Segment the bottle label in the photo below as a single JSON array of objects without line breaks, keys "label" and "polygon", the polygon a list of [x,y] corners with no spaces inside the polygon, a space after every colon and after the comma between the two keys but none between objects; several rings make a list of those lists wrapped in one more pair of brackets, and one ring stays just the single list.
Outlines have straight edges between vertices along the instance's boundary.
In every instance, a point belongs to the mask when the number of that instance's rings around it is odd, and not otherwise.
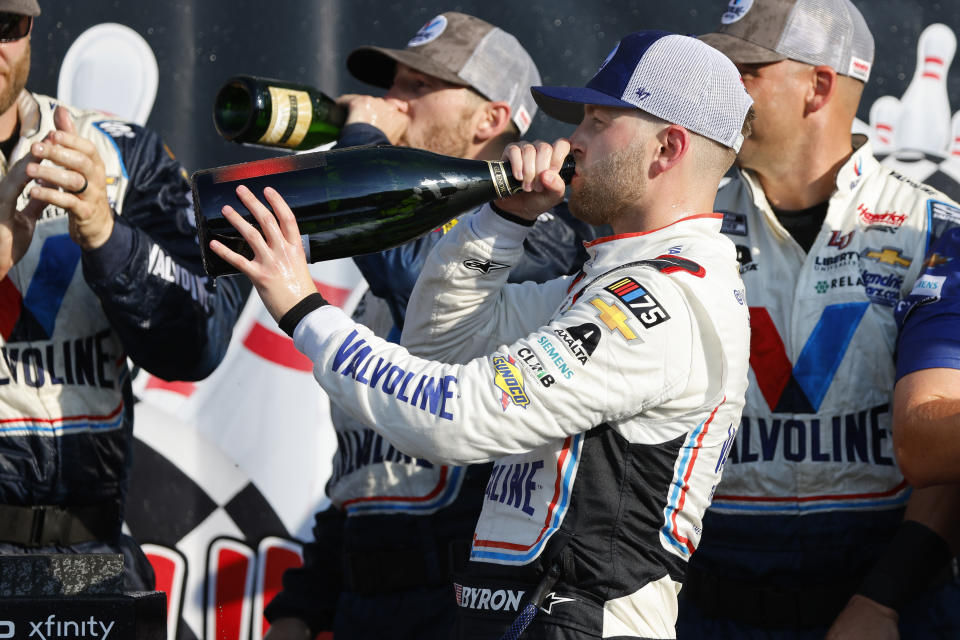
[{"label": "bottle label", "polygon": [[511,192],[509,187],[505,165],[503,162],[495,161],[488,161],[492,180],[497,194],[497,198],[504,198],[510,196]]},{"label": "bottle label", "polygon": [[270,125],[257,142],[268,145],[280,145],[293,148],[300,144],[308,131],[312,118],[312,105],[308,92],[271,86],[268,89],[271,97],[272,107]]}]

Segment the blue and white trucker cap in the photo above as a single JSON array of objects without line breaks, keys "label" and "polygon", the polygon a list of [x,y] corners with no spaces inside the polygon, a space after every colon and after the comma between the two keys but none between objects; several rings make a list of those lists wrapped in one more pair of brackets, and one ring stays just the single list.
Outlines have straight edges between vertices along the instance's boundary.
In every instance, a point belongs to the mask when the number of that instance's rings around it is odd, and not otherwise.
[{"label": "blue and white trucker cap", "polygon": [[742,127],[748,111],[753,102],[746,91],[737,68],[725,55],[695,38],[662,31],[640,31],[627,36],[618,43],[585,88],[537,86],[531,89],[534,98],[544,113],[556,119],[578,125],[583,117],[585,104],[627,108],[637,108],[663,120],[683,127],[738,151],[743,142]]}]

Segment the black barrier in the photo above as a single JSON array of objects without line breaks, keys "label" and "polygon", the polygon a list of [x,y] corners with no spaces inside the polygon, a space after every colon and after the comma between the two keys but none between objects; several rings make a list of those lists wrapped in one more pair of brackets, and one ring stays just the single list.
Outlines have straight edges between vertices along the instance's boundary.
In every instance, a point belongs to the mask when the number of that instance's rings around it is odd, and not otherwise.
[{"label": "black barrier", "polygon": [[1,555],[0,561],[0,639],[21,639],[52,640],[62,638],[100,638],[104,640],[166,640],[166,595],[160,591],[123,593],[123,556],[119,554],[65,554],[61,555]]},{"label": "black barrier", "polygon": [[166,640],[165,608],[166,604],[165,595],[161,592],[137,592],[117,595],[14,598],[4,598],[0,620],[0,639],[15,639],[57,640],[61,638],[99,638],[103,640]]}]

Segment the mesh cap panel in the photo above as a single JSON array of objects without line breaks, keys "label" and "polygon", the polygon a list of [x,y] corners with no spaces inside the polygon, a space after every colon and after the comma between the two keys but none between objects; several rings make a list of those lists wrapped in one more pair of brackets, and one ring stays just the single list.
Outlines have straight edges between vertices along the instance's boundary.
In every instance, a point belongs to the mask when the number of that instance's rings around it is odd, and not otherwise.
[{"label": "mesh cap panel", "polygon": [[669,35],[658,40],[652,45],[636,67],[625,89],[621,99],[665,121],[681,125],[692,131],[738,150],[743,138],[741,133],[745,115],[752,102],[739,81],[739,73],[725,56],[711,47],[685,36]]},{"label": "mesh cap panel", "polygon": [[814,65],[828,65],[839,73],[858,77],[856,59],[869,66],[862,72],[867,75],[874,56],[874,42],[863,16],[846,0],[799,0],[794,7],[776,50],[789,58]]},{"label": "mesh cap panel", "polygon": [[694,38],[661,31],[643,31],[631,34],[620,41],[585,87],[533,87],[535,100],[547,114],[566,122],[579,123],[583,116],[583,105],[587,104],[640,109],[665,121],[685,127],[691,131],[738,151],[743,140],[742,131],[745,118],[753,101],[745,90],[740,74],[731,60],[717,50]]},{"label": "mesh cap panel", "polygon": [[491,101],[505,101],[511,106],[511,115],[521,134],[526,132],[537,109],[529,88],[540,84],[541,78],[535,65],[515,37],[498,28],[494,28],[486,34],[458,74],[463,80]]}]

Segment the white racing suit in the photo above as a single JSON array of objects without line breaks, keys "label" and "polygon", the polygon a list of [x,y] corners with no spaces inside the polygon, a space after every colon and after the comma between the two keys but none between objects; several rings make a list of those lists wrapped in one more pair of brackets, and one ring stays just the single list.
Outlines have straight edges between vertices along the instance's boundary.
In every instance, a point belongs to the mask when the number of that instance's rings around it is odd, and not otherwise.
[{"label": "white racing suit", "polygon": [[[940,193],[878,165],[868,144],[862,144],[840,170],[822,227],[809,252],[805,252],[777,220],[754,174],[741,171],[719,191],[715,207],[725,213],[723,232],[737,245],[751,319],[750,384],[739,433],[730,452],[727,468],[704,522],[707,533],[691,565],[681,604],[680,638],[736,636],[743,631],[701,625],[706,618],[726,619],[764,628],[824,628],[839,612],[896,530],[911,491],[895,463],[891,430],[891,409],[897,329],[893,312],[898,300],[910,292],[933,242],[959,215],[955,204]],[[687,628],[687,599],[696,606]]]},{"label": "white racing suit", "polygon": [[719,235],[721,215],[694,216],[650,233],[613,236],[588,245],[590,257],[576,279],[506,285],[507,269],[475,270],[477,262],[516,264],[527,227],[506,221],[486,206],[466,224],[458,225],[439,243],[427,261],[408,308],[403,339],[411,351],[380,339],[329,305],[306,316],[293,332],[296,345],[315,363],[315,375],[333,401],[367,423],[407,455],[456,466],[495,460],[470,554],[454,587],[461,617],[461,637],[498,638],[522,608],[544,572],[555,566],[560,575],[527,637],[673,637],[677,595],[689,557],[701,537],[700,518],[709,503],[738,424],[746,385],[748,325],[733,245]]}]

